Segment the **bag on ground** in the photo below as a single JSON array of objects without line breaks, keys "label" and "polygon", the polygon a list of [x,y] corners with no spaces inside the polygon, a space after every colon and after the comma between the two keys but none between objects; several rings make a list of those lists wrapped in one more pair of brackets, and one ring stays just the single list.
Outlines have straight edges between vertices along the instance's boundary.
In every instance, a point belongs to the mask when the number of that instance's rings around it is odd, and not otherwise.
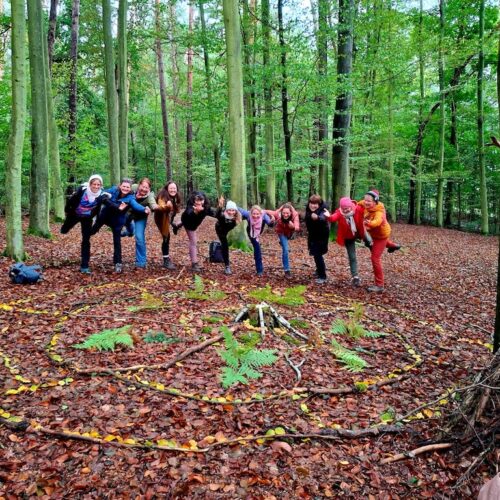
[{"label": "bag on ground", "polygon": [[29,266],[21,262],[18,262],[10,267],[9,272],[9,276],[12,283],[17,284],[32,284],[38,282],[42,277],[41,273],[42,269],[39,265],[35,265]]},{"label": "bag on ground", "polygon": [[224,262],[221,243],[218,241],[212,241],[209,245],[209,261],[212,263],[220,263]]}]

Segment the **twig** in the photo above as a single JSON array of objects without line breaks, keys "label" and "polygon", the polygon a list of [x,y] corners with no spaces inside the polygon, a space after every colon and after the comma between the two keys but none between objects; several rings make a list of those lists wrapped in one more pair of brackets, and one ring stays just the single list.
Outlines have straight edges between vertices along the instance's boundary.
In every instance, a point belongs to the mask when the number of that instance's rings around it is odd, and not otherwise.
[{"label": "twig", "polygon": [[474,328],[476,328],[481,331],[485,333],[490,337],[492,337],[492,332],[489,331],[477,325],[470,323],[467,325]]},{"label": "twig", "polygon": [[126,367],[113,368],[97,367],[86,369],[75,368],[78,374],[86,375],[89,374],[96,373],[112,375],[118,372],[118,373],[130,371],[135,371],[143,369],[167,369],[194,353],[203,349],[208,346],[217,342],[223,339],[223,335],[218,335],[186,350],[169,362],[155,365],[137,365]]},{"label": "twig", "polygon": [[448,449],[452,447],[454,443],[438,443],[436,444],[428,445],[417,448],[409,452],[400,453],[391,457],[383,459],[379,462],[382,464],[387,464],[391,463],[408,458],[413,458],[420,454],[430,451],[440,450],[444,449]]},{"label": "twig", "polygon": [[295,372],[297,377],[297,382],[301,382],[300,381],[302,377],[301,373],[300,368],[304,363],[305,362],[305,358],[299,363],[298,364],[294,364],[289,358],[287,354],[285,354],[285,358],[287,362],[290,366]]},{"label": "twig", "polygon": [[278,314],[276,310],[271,306],[269,304],[269,309],[274,318],[283,326],[295,335],[300,338],[304,340],[309,340],[307,336],[298,331],[293,327],[291,325],[285,318]]},{"label": "twig", "polygon": [[241,321],[248,313],[248,307],[244,306],[239,312],[234,319],[234,323],[237,323]]}]

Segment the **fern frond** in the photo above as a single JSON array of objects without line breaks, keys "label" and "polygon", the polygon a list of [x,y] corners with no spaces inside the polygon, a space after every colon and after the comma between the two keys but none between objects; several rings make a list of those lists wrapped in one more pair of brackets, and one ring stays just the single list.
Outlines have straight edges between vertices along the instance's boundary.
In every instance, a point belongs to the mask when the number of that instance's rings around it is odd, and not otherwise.
[{"label": "fern frond", "polygon": [[133,339],[130,333],[132,329],[132,325],[127,325],[123,327],[112,329],[106,329],[101,332],[90,335],[83,343],[72,345],[78,349],[92,349],[94,348],[100,351],[105,350],[114,351],[116,345],[120,344],[129,347],[133,346]]},{"label": "fern frond", "polygon": [[203,293],[205,289],[205,286],[203,280],[200,275],[195,274],[194,279],[194,291],[198,293]]},{"label": "fern frond", "polygon": [[247,377],[251,379],[258,379],[262,377],[262,374],[258,371],[251,367],[247,365],[243,365],[239,370],[239,374],[244,377]]},{"label": "fern frond", "polygon": [[345,367],[348,371],[357,372],[361,371],[367,366],[367,362],[362,358],[352,351],[346,348],[333,339],[332,342],[332,352],[334,355],[342,364],[346,365]]},{"label": "fern frond", "polygon": [[223,367],[221,375],[221,381],[223,388],[227,388],[236,383],[247,384],[247,380],[245,376],[230,367]]},{"label": "fern frond", "polygon": [[131,306],[127,308],[130,312],[137,312],[142,310],[153,309],[161,308],[164,304],[163,300],[158,298],[151,294],[147,292],[143,292],[141,295],[141,302],[135,306]]},{"label": "fern frond", "polygon": [[347,329],[345,322],[341,319],[337,319],[332,323],[331,328],[331,330],[330,330],[332,334],[337,335],[345,334]]},{"label": "fern frond", "polygon": [[275,350],[266,349],[264,350],[251,350],[244,354],[241,360],[242,365],[247,365],[254,368],[258,368],[264,366],[269,366],[273,364],[278,358],[275,354]]},{"label": "fern frond", "polygon": [[365,331],[365,332],[364,336],[370,338],[377,338],[384,337],[389,335],[388,333],[371,331]]}]

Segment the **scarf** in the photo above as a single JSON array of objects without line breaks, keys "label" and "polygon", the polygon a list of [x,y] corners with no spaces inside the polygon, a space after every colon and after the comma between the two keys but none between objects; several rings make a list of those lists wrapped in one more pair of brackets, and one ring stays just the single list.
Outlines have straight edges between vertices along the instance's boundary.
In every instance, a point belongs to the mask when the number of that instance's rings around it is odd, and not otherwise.
[{"label": "scarf", "polygon": [[347,224],[349,227],[353,235],[356,235],[357,231],[355,222],[354,217],[354,211],[351,212],[351,213],[347,215],[343,214],[343,215],[346,220]]},{"label": "scarf", "polygon": [[262,214],[261,217],[256,221],[250,216],[249,220],[250,228],[250,237],[254,239],[258,242],[259,242],[259,238],[262,230],[263,218]]}]

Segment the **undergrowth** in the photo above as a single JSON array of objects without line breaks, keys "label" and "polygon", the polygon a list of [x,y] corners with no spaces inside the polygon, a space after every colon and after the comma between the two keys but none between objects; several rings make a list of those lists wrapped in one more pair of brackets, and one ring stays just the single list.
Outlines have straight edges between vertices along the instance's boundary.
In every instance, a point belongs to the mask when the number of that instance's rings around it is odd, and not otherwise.
[{"label": "undergrowth", "polygon": [[133,338],[131,334],[132,330],[132,325],[127,325],[122,327],[113,329],[106,329],[100,332],[91,335],[82,343],[73,345],[74,348],[81,349],[96,349],[100,351],[114,351],[119,344],[128,347],[132,347],[134,343]]},{"label": "undergrowth", "polygon": [[307,286],[301,285],[285,289],[283,294],[277,291],[272,290],[271,285],[266,285],[266,288],[261,288],[251,291],[248,295],[257,300],[276,304],[292,306],[299,306],[305,303],[304,293]]}]

